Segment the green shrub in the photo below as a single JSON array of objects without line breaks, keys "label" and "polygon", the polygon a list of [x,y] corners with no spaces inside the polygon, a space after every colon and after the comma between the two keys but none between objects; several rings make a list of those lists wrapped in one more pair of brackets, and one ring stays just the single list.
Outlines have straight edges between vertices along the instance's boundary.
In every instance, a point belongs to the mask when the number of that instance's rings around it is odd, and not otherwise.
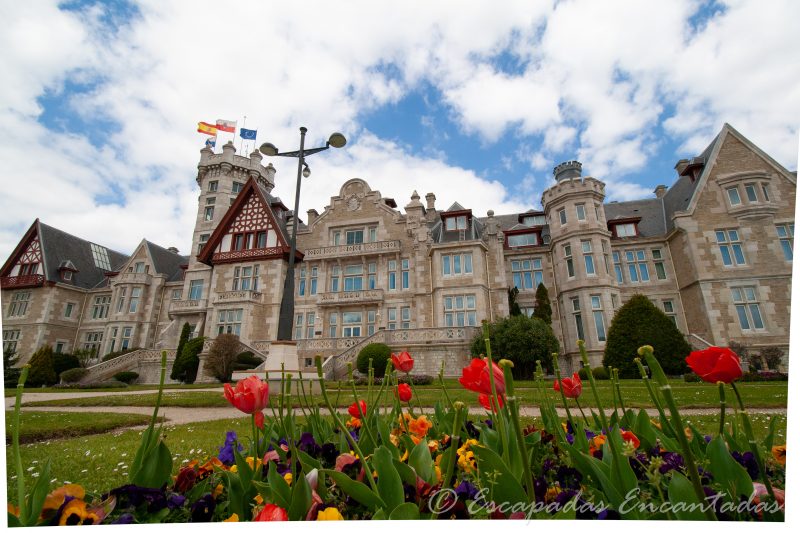
[{"label": "green shrub", "polygon": [[53,353],[53,367],[56,374],[60,376],[63,371],[81,367],[82,366],[78,357],[67,353]]},{"label": "green shrub", "polygon": [[22,370],[13,366],[19,363],[19,358],[14,351],[8,350],[3,352],[3,364],[4,386],[7,388],[12,388],[16,386],[18,382],[21,371]]},{"label": "green shrub", "polygon": [[255,368],[260,365],[263,361],[262,359],[256,356],[250,351],[239,352],[236,357],[236,361],[234,366],[236,370],[245,370]]},{"label": "green shrub", "polygon": [[392,353],[390,348],[386,344],[378,343],[370,343],[359,352],[356,363],[356,367],[361,374],[367,375],[369,371],[369,360],[372,359],[372,366],[375,377],[383,377],[388,362]]},{"label": "green shrub", "polygon": [[788,381],[788,374],[778,372],[766,371],[760,372],[750,372],[743,374],[741,381],[746,382],[760,382],[783,381]]},{"label": "green shrub", "polygon": [[683,375],[688,369],[684,359],[692,350],[683,335],[676,327],[674,323],[646,297],[640,294],[636,294],[616,312],[609,329],[602,366],[618,368],[621,378],[634,378],[641,377],[633,358],[638,357],[637,350],[641,345],[649,345],[653,347],[655,356],[666,374],[674,376]]},{"label": "green shrub", "polygon": [[137,372],[129,371],[123,371],[118,373],[113,376],[115,380],[128,384],[131,384],[138,379],[139,375]]},{"label": "green shrub", "polygon": [[125,349],[106,354],[102,359],[103,362],[113,359],[125,354],[141,349],[142,348],[136,347]]},{"label": "green shrub", "polygon": [[[514,364],[512,371],[515,378],[520,379],[530,379],[536,368],[536,361],[539,360],[547,373],[552,373],[552,353],[560,351],[558,341],[551,329],[545,322],[540,319],[520,315],[500,319],[488,325],[493,357],[495,361],[505,358],[511,360]],[[485,353],[485,345],[482,332],[479,332],[472,341],[471,350],[472,355],[476,357],[481,354]]]},{"label": "green shrub", "polygon": [[183,348],[182,352],[177,355],[174,363],[172,375],[175,375],[174,379],[181,381],[188,384],[194,383],[196,377],[199,364],[199,354],[202,350],[205,337],[197,337],[188,341]]},{"label": "green shrub", "polygon": [[89,371],[87,369],[80,367],[74,368],[63,371],[59,376],[62,383],[77,383],[87,375]]},{"label": "green shrub", "polygon": [[604,367],[596,367],[592,369],[592,373],[595,380],[609,380],[610,376],[608,370]]},{"label": "green shrub", "polygon": [[582,365],[578,371],[578,374],[581,380],[584,381],[588,380],[588,373],[586,369]]},{"label": "green shrub", "polygon": [[[176,371],[176,365],[178,364],[179,358],[183,351],[184,347],[190,338],[192,329],[190,324],[187,322],[183,325],[176,351],[176,357],[174,361],[170,376],[171,379],[176,380],[180,379],[180,377]],[[182,370],[180,367],[178,370]]]},{"label": "green shrub", "polygon": [[701,378],[696,374],[692,372],[688,372],[683,375],[684,382],[689,383],[693,383],[700,382]]},{"label": "green shrub", "polygon": [[[412,374],[410,377],[410,382],[414,385],[429,385],[434,382],[434,378],[432,375],[416,374]],[[398,383],[409,383],[409,380],[408,376],[402,374],[398,376]]]},{"label": "green shrub", "polygon": [[34,387],[55,385],[58,381],[58,376],[54,370],[52,346],[47,345],[40,348],[32,356],[29,362],[30,366],[29,374],[26,382],[26,386]]}]

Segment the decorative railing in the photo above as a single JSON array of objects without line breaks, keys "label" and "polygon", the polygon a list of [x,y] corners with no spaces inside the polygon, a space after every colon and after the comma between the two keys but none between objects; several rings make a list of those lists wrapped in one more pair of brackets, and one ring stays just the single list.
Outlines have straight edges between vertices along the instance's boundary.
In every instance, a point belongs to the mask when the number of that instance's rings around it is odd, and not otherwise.
[{"label": "decorative railing", "polygon": [[217,263],[234,262],[244,260],[265,259],[269,258],[280,257],[284,252],[284,247],[273,247],[269,248],[251,249],[217,252],[212,255],[212,262]]},{"label": "decorative railing", "polygon": [[[109,360],[94,365],[87,368],[88,372],[79,382],[84,383],[98,381],[124,370],[132,368],[140,362],[149,361],[147,362],[160,361],[162,350],[154,349],[140,349],[119,356]],[[165,350],[167,353],[168,361],[174,360],[176,351],[174,348],[170,350]]]},{"label": "decorative railing", "polygon": [[263,294],[260,292],[249,290],[243,290],[239,291],[226,291],[217,294],[214,299],[214,303],[261,303],[263,299]]},{"label": "decorative railing", "polygon": [[401,247],[399,239],[391,241],[383,241],[364,243],[313,248],[305,250],[304,254],[305,260],[314,259],[357,255],[359,256],[381,254],[386,253],[399,252]]},{"label": "decorative railing", "polygon": [[17,288],[34,287],[41,286],[44,281],[44,276],[39,274],[33,274],[35,275],[13,276],[0,278],[0,287],[4,289]]},{"label": "decorative railing", "polygon": [[346,292],[335,292],[321,293],[318,298],[317,305],[337,305],[355,303],[379,301],[383,301],[383,289],[371,289],[367,290]]},{"label": "decorative railing", "polygon": [[151,282],[151,278],[150,274],[141,272],[123,272],[118,275],[115,279],[115,283],[129,283],[149,285]]},{"label": "decorative railing", "polygon": [[188,300],[174,300],[170,301],[169,314],[186,314],[200,312],[204,310],[207,306],[207,299],[196,299],[194,300],[190,299]]}]

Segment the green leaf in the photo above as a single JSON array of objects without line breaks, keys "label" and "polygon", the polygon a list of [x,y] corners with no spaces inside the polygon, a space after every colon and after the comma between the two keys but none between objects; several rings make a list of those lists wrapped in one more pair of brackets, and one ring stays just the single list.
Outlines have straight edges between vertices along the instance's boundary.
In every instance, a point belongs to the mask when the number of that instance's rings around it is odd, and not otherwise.
[{"label": "green leaf", "polygon": [[775,433],[777,426],[777,417],[773,416],[770,421],[769,429],[768,433],[763,442],[764,446],[768,452],[771,452],[772,448],[774,444],[774,439]]},{"label": "green leaf", "polygon": [[393,459],[393,464],[398,472],[400,476],[402,481],[416,488],[417,478],[417,472],[413,468],[408,465],[397,460]]},{"label": "green leaf", "polygon": [[470,448],[474,453],[477,460],[479,478],[483,487],[489,487],[489,491],[495,503],[502,504],[528,503],[528,498],[523,488],[499,456],[493,451],[484,447],[475,446]]},{"label": "green leaf", "polygon": [[170,481],[173,463],[171,453],[163,440],[160,440],[154,449],[144,454],[144,460],[139,470],[132,480],[133,484],[140,486],[151,488],[159,488]]},{"label": "green leaf", "polygon": [[390,514],[399,505],[405,502],[404,491],[402,485],[401,479],[392,461],[391,452],[385,447],[381,446],[375,450],[373,457],[373,464],[378,476],[377,486],[380,494],[385,504],[386,511]]},{"label": "green leaf", "polygon": [[372,520],[387,520],[386,515],[383,509],[381,508],[376,511],[373,515]]},{"label": "green leaf", "polygon": [[740,496],[750,497],[753,492],[753,483],[748,473],[731,455],[722,438],[719,435],[708,444],[706,451],[706,455],[709,462],[708,469],[711,473],[715,482],[723,486],[731,497],[733,501],[738,501]]},{"label": "green leaf", "polygon": [[20,521],[18,517],[9,512],[8,514],[7,512],[8,522],[8,526],[11,527],[22,527],[22,523]]},{"label": "green leaf", "polygon": [[[413,468],[418,476],[428,483],[433,485],[436,480],[435,466],[429,450],[428,444],[426,439],[422,439],[413,449],[410,454],[408,460],[408,465]],[[411,485],[416,487],[416,482]]]},{"label": "green leaf", "polygon": [[668,487],[668,495],[673,511],[680,520],[705,520],[706,518],[701,506],[706,502],[700,502],[691,483],[685,476],[678,472],[674,471]]},{"label": "green leaf", "polygon": [[593,480],[596,487],[601,490],[606,499],[605,502],[610,504],[617,510],[625,499],[611,480],[610,470],[610,466],[593,457],[583,453],[572,447],[567,448],[572,460],[574,467],[580,471],[584,476],[588,476]]},{"label": "green leaf", "polygon": [[297,480],[293,480],[291,502],[287,510],[289,520],[294,521],[303,520],[312,504],[312,493],[311,488],[302,472],[297,472]]},{"label": "green leaf", "polygon": [[262,482],[258,481],[252,481],[253,486],[256,488],[258,494],[266,501],[273,501],[272,491],[269,483]]},{"label": "green leaf", "polygon": [[28,498],[26,509],[27,516],[20,518],[24,525],[29,526],[34,526],[38,522],[46,497],[49,492],[50,484],[50,460],[48,459],[44,466],[40,475],[37,479]]},{"label": "green leaf", "polygon": [[352,479],[344,473],[333,470],[321,470],[321,472],[331,477],[338,487],[347,494],[363,505],[372,510],[385,507],[383,500],[378,496],[365,484]]},{"label": "green leaf", "polygon": [[291,502],[291,492],[289,486],[286,481],[281,475],[277,473],[277,467],[275,461],[270,461],[267,477],[272,494],[272,499],[275,504],[287,510]]},{"label": "green leaf", "polygon": [[633,427],[633,432],[640,440],[642,449],[648,450],[654,447],[658,438],[654,427],[649,416],[645,410],[641,409],[636,417]]},{"label": "green leaf", "polygon": [[304,471],[309,472],[314,469],[322,469],[321,463],[316,459],[312,457],[308,454],[298,449],[298,458],[300,461]]},{"label": "green leaf", "polygon": [[396,507],[389,516],[389,520],[418,520],[420,516],[418,505],[416,503],[408,502]]}]

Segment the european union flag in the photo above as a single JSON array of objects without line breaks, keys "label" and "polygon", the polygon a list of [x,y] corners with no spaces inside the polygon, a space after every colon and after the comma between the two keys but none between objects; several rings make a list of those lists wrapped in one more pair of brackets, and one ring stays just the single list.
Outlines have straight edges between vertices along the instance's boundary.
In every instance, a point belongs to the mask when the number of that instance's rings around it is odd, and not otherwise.
[{"label": "european union flag", "polygon": [[243,128],[240,128],[240,137],[245,140],[256,140],[257,130],[251,130]]}]

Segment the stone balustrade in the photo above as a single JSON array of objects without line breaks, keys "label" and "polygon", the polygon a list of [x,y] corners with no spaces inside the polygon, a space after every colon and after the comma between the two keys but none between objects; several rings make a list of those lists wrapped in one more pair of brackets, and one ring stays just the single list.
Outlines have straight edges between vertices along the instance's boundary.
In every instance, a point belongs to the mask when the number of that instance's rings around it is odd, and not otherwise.
[{"label": "stone balustrade", "polygon": [[381,241],[365,243],[331,246],[316,248],[311,248],[304,251],[304,257],[307,260],[353,256],[360,256],[399,252],[401,248],[400,240],[393,240],[391,241]]},{"label": "stone balustrade", "polygon": [[189,314],[201,312],[204,312],[207,306],[207,299],[190,299],[188,300],[173,300],[170,302],[169,313],[170,315],[183,314]]},{"label": "stone balustrade", "polygon": [[124,272],[117,275],[114,279],[116,283],[125,283],[145,285],[150,285],[152,277],[149,273],[139,272]]},{"label": "stone balustrade", "polygon": [[214,303],[263,303],[263,295],[261,292],[249,290],[240,290],[238,291],[228,291],[217,293],[213,300]]},{"label": "stone balustrade", "polygon": [[345,292],[334,292],[320,293],[317,300],[317,304],[322,306],[329,305],[339,305],[369,302],[383,302],[383,289],[370,289],[366,290]]}]

